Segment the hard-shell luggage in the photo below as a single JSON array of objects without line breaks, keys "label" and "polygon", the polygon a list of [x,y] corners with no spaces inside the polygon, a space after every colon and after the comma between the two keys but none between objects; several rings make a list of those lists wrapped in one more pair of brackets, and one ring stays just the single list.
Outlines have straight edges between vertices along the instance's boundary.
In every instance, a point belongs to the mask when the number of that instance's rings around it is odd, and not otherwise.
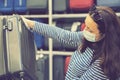
[{"label": "hard-shell luggage", "polygon": [[34,32],[34,38],[37,49],[38,50],[42,49],[44,45],[44,36],[41,35],[36,32]]},{"label": "hard-shell luggage", "polygon": [[14,6],[13,4],[14,8],[14,12],[17,13],[21,14],[19,13],[25,13],[27,11],[26,4],[26,0],[14,0]]},{"label": "hard-shell luggage", "polygon": [[[40,34],[39,34],[36,32],[34,32],[34,38],[37,49],[38,50],[42,49],[44,45],[44,36]],[[45,22],[39,18],[33,18],[31,19],[39,22]]]},{"label": "hard-shell luggage", "polygon": [[110,7],[115,11],[120,11],[120,0],[113,0],[115,1],[111,0],[104,0],[106,1],[102,0],[96,0],[96,4],[99,6],[106,6]]},{"label": "hard-shell luggage", "polygon": [[27,9],[29,13],[37,13],[46,12],[48,9],[48,0],[27,0]]},{"label": "hard-shell luggage", "polygon": [[64,63],[65,57],[63,56],[53,56],[53,80],[64,80]]},{"label": "hard-shell luggage", "polygon": [[70,62],[71,56],[67,56],[65,59],[65,63],[64,70],[65,77],[68,70],[68,67]]},{"label": "hard-shell luggage", "polygon": [[68,0],[53,0],[53,9],[54,13],[57,13],[66,12],[68,6],[67,3],[68,5]]},{"label": "hard-shell luggage", "polygon": [[0,0],[0,13],[3,14],[12,14],[13,10],[13,0]]},{"label": "hard-shell luggage", "polygon": [[74,11],[79,11],[84,12],[88,11],[90,7],[94,4],[94,0],[70,0],[69,3],[69,8]]},{"label": "hard-shell luggage", "polygon": [[85,27],[85,23],[83,22],[81,25],[80,30],[83,31]]},{"label": "hard-shell luggage", "polygon": [[37,80],[49,80],[49,56],[47,55],[39,54],[41,55],[37,55],[39,56],[37,60],[37,70],[36,74],[37,76]]},{"label": "hard-shell luggage", "polygon": [[7,64],[7,67],[6,67],[8,71],[7,72],[11,73],[14,77],[23,79],[24,80],[36,80],[35,70],[36,72],[35,65],[35,52],[36,54],[35,49],[33,35],[26,27],[22,21],[18,16],[10,16],[3,19],[4,26],[3,24],[3,33],[4,37],[3,38],[5,42],[4,41],[4,46],[6,46],[4,50],[6,50],[4,54],[6,54],[7,60],[5,64]]},{"label": "hard-shell luggage", "polygon": [[3,32],[2,25],[3,27],[2,18],[0,18],[0,80],[1,78],[1,77],[5,75],[6,73],[5,62],[4,58],[5,60],[5,56],[4,52],[3,48],[4,50],[3,45]]}]

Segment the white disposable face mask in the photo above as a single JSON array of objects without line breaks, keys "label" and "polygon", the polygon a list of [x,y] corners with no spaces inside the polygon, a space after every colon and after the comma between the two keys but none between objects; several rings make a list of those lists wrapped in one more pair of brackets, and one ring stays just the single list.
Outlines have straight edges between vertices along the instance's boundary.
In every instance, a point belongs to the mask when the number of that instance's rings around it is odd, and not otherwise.
[{"label": "white disposable face mask", "polygon": [[85,39],[91,42],[96,42],[95,37],[96,39],[95,34],[91,33],[88,31],[84,30],[83,33],[83,37],[84,35]]}]

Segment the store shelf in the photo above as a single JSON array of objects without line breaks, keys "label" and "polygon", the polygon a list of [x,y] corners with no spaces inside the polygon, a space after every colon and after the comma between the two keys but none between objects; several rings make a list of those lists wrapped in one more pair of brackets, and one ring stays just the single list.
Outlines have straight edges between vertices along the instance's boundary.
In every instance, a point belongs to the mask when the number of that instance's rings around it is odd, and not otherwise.
[{"label": "store shelf", "polygon": [[27,18],[48,18],[50,16],[48,15],[21,15]]},{"label": "store shelf", "polygon": [[87,13],[80,13],[78,14],[53,14],[52,16],[54,19],[59,18],[77,18],[86,17],[87,15]]},{"label": "store shelf", "polygon": [[[68,56],[73,54],[73,52],[69,51],[53,51],[52,54],[55,55],[59,55]],[[37,54],[35,55],[45,54],[49,54],[51,52],[47,51],[37,51]]]},{"label": "store shelf", "polygon": [[[19,16],[23,16],[27,18],[48,18],[50,16],[48,15],[43,15],[39,14],[41,15],[21,15]],[[0,17],[13,16],[11,15],[0,15]]]}]

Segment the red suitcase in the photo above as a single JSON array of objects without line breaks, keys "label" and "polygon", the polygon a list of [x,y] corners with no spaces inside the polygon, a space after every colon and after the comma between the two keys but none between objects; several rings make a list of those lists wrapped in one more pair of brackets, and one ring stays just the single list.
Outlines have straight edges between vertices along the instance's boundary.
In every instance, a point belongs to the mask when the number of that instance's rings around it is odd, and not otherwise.
[{"label": "red suitcase", "polygon": [[70,60],[70,58],[72,57],[68,56],[65,58],[65,62],[64,71],[65,76],[66,75],[68,68],[68,67]]},{"label": "red suitcase", "polygon": [[85,27],[85,23],[82,23],[81,26],[80,30],[83,31]]},{"label": "red suitcase", "polygon": [[69,3],[69,7],[71,10],[84,11],[88,11],[90,7],[94,4],[94,0],[70,0]]}]

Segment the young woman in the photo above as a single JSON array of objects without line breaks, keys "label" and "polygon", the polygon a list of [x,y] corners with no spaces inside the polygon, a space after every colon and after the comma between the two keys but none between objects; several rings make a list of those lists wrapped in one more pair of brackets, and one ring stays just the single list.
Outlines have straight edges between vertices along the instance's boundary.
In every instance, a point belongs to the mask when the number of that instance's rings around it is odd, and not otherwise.
[{"label": "young woman", "polygon": [[99,6],[98,7],[94,6],[90,9],[90,10],[85,20],[85,24],[86,26],[84,30],[79,32],[72,32],[56,27],[52,27],[46,24],[29,20],[23,17],[22,18],[24,22],[29,30],[34,31],[45,36],[50,37],[64,43],[70,44],[68,45],[78,46],[78,48],[73,54],[71,58],[67,73],[65,79],[66,80],[107,80],[105,79],[112,80],[116,80],[120,78],[120,36],[120,21],[118,17],[117,17],[115,13],[111,8]]}]

